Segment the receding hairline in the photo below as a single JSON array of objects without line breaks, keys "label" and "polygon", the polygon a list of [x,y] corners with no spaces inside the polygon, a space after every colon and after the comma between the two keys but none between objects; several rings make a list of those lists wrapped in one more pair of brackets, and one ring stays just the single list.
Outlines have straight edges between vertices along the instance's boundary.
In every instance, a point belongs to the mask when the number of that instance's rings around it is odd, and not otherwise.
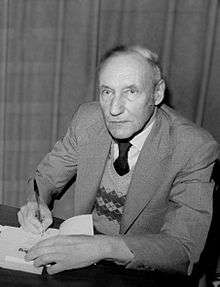
[{"label": "receding hairline", "polygon": [[143,63],[149,64],[152,70],[153,79],[155,83],[159,82],[162,78],[162,74],[161,69],[159,65],[158,58],[157,54],[154,53],[148,49],[140,46],[135,46],[129,47],[121,46],[113,49],[107,52],[102,58],[98,67],[98,77],[100,73],[100,72],[107,63],[112,59],[119,56],[128,55],[135,55],[139,57],[139,58],[143,60]]}]

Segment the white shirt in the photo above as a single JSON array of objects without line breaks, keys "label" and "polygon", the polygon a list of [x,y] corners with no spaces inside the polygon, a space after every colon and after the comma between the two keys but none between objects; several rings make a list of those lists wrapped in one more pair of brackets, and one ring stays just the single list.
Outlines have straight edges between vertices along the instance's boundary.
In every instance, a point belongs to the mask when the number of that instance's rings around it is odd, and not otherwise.
[{"label": "white shirt", "polygon": [[[129,167],[130,169],[134,167],[137,161],[138,157],[146,139],[150,133],[152,129],[155,119],[154,114],[151,122],[143,131],[135,136],[130,142],[132,145],[129,150],[128,155],[128,161]],[[119,153],[118,144],[114,142],[113,144],[113,148],[114,154],[113,153],[114,160],[118,157]]]}]

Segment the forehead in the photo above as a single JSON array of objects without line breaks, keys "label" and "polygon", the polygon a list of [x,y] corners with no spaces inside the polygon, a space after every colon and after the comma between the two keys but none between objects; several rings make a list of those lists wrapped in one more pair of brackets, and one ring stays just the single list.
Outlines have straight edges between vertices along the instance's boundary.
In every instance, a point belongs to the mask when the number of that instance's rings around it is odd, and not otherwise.
[{"label": "forehead", "polygon": [[134,54],[125,54],[121,55],[114,55],[104,63],[100,70],[99,77],[99,85],[116,84],[114,83],[123,84],[139,84],[144,82],[142,81],[152,81],[152,75],[153,77],[152,69],[150,65],[142,56]]}]

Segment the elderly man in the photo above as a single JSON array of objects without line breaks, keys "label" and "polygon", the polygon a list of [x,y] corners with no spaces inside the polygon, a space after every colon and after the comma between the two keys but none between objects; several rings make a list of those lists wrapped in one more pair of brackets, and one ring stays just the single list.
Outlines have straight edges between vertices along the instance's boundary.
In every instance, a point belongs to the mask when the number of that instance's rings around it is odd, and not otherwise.
[{"label": "elderly man", "polygon": [[35,178],[39,187],[41,200],[42,224],[36,218],[37,205],[34,198],[32,178],[28,184],[29,195],[27,204],[22,207],[18,214],[19,222],[24,228],[33,232],[39,232],[43,226],[45,230],[52,222],[51,212],[47,207],[55,194],[59,194],[64,186],[77,174],[74,203],[74,215],[92,213],[96,232],[95,236],[71,235],[61,235],[44,240],[29,250],[26,259],[33,260],[36,266],[48,265],[48,273],[52,274],[63,270],[91,265],[103,259],[111,260],[128,268],[143,269],[155,269],[180,272],[189,272],[194,262],[198,261],[205,242],[212,214],[212,192],[213,186],[210,180],[213,165],[218,153],[217,143],[207,132],[182,117],[162,103],[164,96],[165,84],[162,78],[156,55],[146,49],[139,47],[121,47],[111,51],[102,60],[98,71],[99,103],[84,103],[75,114],[65,136],[57,142],[53,149],[40,163],[35,173]]}]

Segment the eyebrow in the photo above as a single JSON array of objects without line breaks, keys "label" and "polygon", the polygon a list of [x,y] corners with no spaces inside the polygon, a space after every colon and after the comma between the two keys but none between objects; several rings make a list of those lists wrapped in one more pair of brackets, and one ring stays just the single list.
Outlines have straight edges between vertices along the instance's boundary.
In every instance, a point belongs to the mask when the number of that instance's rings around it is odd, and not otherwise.
[{"label": "eyebrow", "polygon": [[138,89],[138,87],[134,84],[128,86],[124,89],[129,89],[133,88]]},{"label": "eyebrow", "polygon": [[109,87],[110,86],[105,85],[101,85],[100,88],[113,89]]},{"label": "eyebrow", "polygon": [[[134,88],[138,90],[138,87],[134,84],[127,86],[122,89],[124,90],[125,89],[129,89]],[[106,85],[101,85],[100,88],[104,88],[114,90],[112,88]]]}]

